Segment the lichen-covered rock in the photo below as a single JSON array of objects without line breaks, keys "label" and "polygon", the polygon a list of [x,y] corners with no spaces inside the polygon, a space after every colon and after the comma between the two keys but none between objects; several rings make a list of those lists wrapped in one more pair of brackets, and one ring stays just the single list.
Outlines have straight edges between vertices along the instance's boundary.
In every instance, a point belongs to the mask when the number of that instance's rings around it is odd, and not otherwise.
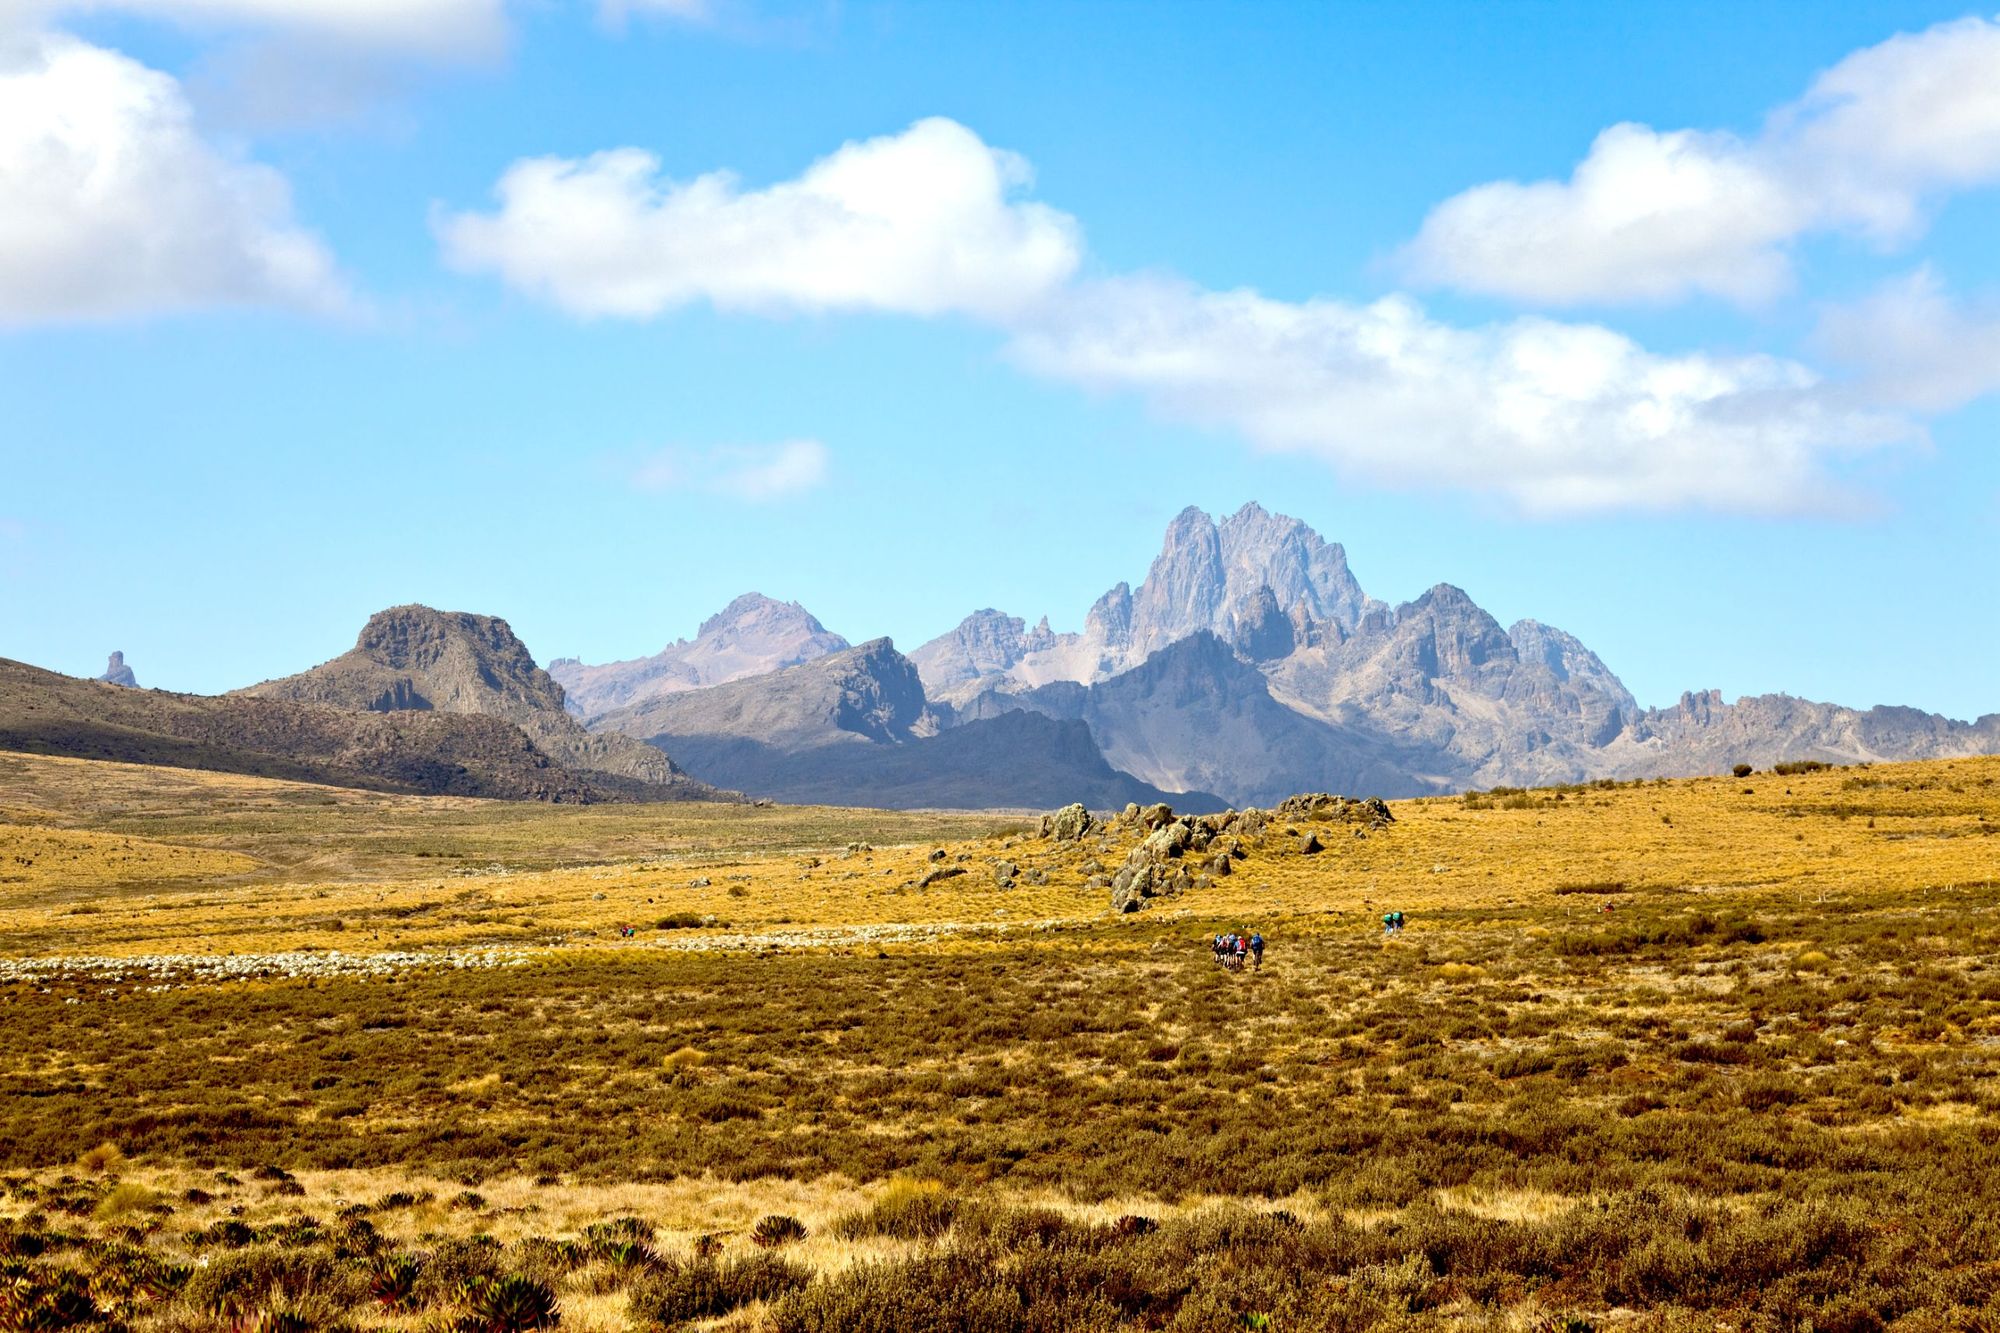
[{"label": "lichen-covered rock", "polygon": [[1056,841],[1077,841],[1087,835],[1094,826],[1094,820],[1085,806],[1080,803],[1073,803],[1044,818],[1043,835]]}]

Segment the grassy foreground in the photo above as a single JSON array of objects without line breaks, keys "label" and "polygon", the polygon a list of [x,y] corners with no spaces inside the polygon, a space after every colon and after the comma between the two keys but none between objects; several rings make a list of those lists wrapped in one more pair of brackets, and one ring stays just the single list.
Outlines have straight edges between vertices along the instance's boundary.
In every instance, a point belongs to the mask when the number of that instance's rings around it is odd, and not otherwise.
[{"label": "grassy foreground", "polygon": [[[1431,1328],[1990,1329],[2000,1323],[2000,895],[2000,761],[1969,761],[1404,802],[1387,829],[1277,822],[1217,881],[1121,919],[1087,877],[1118,865],[1144,830],[1116,828],[1061,847],[993,818],[804,810],[550,809],[364,795],[257,780],[0,756],[0,1039],[0,1327],[419,1328],[1051,1329]],[[1262,972],[1218,970],[1206,937],[1248,924],[1272,940]],[[173,957],[277,959],[234,981],[174,970]],[[299,965],[332,953],[412,956],[378,976]],[[1393,906],[1412,927],[1386,944],[1376,923]]]}]

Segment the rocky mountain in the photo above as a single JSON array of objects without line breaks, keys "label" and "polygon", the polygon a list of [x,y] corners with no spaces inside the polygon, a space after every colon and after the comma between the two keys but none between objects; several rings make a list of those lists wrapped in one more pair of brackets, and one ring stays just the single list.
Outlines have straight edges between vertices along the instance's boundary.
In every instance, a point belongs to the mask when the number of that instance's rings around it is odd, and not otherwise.
[{"label": "rocky mountain", "polygon": [[591,666],[571,657],[550,662],[549,673],[565,690],[570,711],[587,720],[658,695],[718,685],[794,666],[850,647],[846,639],[829,631],[798,603],[779,602],[754,592],[743,595],[702,624],[693,640],[679,640],[651,657]]},{"label": "rocky mountain", "polygon": [[1778,695],[1749,696],[1727,704],[1717,690],[1685,694],[1670,708],[1644,710],[1603,753],[1606,774],[1617,776],[1718,772],[1739,761],[1763,767],[1788,760],[1815,759],[1833,763],[1886,762],[1902,759],[1951,758],[2000,753],[2000,714],[1988,714],[1969,724],[1908,707],[1881,707],[1859,710]]},{"label": "rocky mountain", "polygon": [[957,704],[996,684],[1026,688],[1059,680],[1096,682],[1137,666],[1155,652],[1202,630],[1265,655],[1280,654],[1284,643],[1313,643],[1328,635],[1341,636],[1386,607],[1365,595],[1348,567],[1345,552],[1296,519],[1269,513],[1253,502],[1218,524],[1197,508],[1185,508],[1169,525],[1161,551],[1137,590],[1117,583],[1088,610],[1082,633],[1054,634],[1043,621],[1034,634],[993,635],[994,651],[983,656],[963,650],[966,640],[982,641],[989,627],[1020,624],[994,611],[983,611],[913,653],[935,698]]},{"label": "rocky mountain", "polygon": [[122,651],[113,651],[109,656],[106,671],[94,679],[105,683],[128,688],[137,688],[136,675],[126,662]]},{"label": "rocky mountain", "polygon": [[703,689],[657,695],[595,718],[592,726],[656,744],[675,754],[690,772],[708,781],[752,794],[790,801],[909,807],[1013,808],[1082,801],[1101,807],[1162,800],[1206,809],[1221,804],[1205,793],[1165,792],[1109,765],[1083,722],[1025,715],[1020,709],[954,726],[949,711],[931,705],[916,667],[882,638],[787,669]]},{"label": "rocky mountain", "polygon": [[1137,668],[1091,685],[1062,681],[1019,692],[989,690],[970,701],[962,712],[968,717],[995,716],[1018,708],[1085,722],[1109,763],[1158,786],[1213,791],[1233,806],[1274,805],[1303,788],[1300,779],[1310,776],[1318,790],[1361,791],[1392,797],[1424,794],[1448,787],[1448,780],[1426,771],[1427,754],[1390,737],[1300,714],[1274,698],[1263,675],[1212,632],[1203,629],[1156,652]]},{"label": "rocky mountain", "polygon": [[644,790],[641,784],[571,771],[537,748],[521,728],[496,717],[417,711],[369,713],[271,699],[185,695],[86,681],[0,658],[0,749],[230,772],[395,792],[565,802],[624,799]]},{"label": "rocky mountain", "polygon": [[1460,589],[1444,583],[1394,609],[1362,592],[1340,548],[1297,521],[1250,505],[1218,523],[1191,507],[1169,524],[1160,554],[1136,591],[1120,582],[1089,608],[1081,633],[1056,633],[988,609],[911,654],[934,698],[954,703],[965,718],[993,717],[1019,707],[1086,722],[1109,761],[1159,785],[1194,784],[1240,801],[1311,788],[1398,793],[1712,771],[1737,762],[1938,757],[2000,751],[2000,717],[1964,723],[1904,709],[1853,710],[1774,696],[1727,705],[1709,695],[1689,696],[1674,708],[1644,711],[1610,668],[1573,635],[1530,619],[1505,628]]},{"label": "rocky mountain", "polygon": [[565,710],[563,688],[541,669],[504,619],[410,605],[377,612],[364,626],[352,650],[310,670],[236,691],[238,696],[291,701],[347,711],[381,713],[432,712],[493,717],[519,727],[539,750],[566,768],[649,789],[656,795],[678,794],[698,798],[713,794],[681,772],[662,751],[617,734],[590,734]]}]

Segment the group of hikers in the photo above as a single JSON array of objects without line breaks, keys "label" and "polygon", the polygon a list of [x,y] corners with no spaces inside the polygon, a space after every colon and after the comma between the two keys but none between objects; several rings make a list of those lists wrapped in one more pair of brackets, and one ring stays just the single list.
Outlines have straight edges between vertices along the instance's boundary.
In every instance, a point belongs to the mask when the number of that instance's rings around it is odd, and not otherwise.
[{"label": "group of hikers", "polygon": [[1391,938],[1400,934],[1406,924],[1405,915],[1401,910],[1386,912],[1383,917],[1384,932],[1385,938]]},{"label": "group of hikers", "polygon": [[1247,960],[1255,970],[1260,970],[1266,941],[1260,933],[1235,933],[1217,934],[1212,944],[1215,959],[1223,967],[1234,970],[1241,969]]}]

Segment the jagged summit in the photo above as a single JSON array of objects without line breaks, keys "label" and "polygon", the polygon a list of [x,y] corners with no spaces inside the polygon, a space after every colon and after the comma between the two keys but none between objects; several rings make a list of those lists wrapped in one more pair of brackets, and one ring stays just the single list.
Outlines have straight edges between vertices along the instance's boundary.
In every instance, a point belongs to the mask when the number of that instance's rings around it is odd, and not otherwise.
[{"label": "jagged summit", "polygon": [[106,670],[95,679],[102,682],[128,688],[137,688],[136,676],[126,661],[123,651],[114,651],[110,653]]},{"label": "jagged summit", "polygon": [[740,596],[703,622],[693,640],[679,639],[651,657],[592,666],[570,657],[550,663],[550,672],[566,689],[570,710],[582,718],[594,718],[662,694],[698,689],[759,675],[819,658],[851,646],[845,638],[830,631],[797,602],[782,602],[753,591]]},{"label": "jagged summit", "polygon": [[[1295,645],[1345,637],[1372,615],[1387,614],[1385,605],[1367,596],[1351,572],[1343,547],[1326,541],[1303,522],[1250,503],[1218,523],[1199,507],[1189,506],[1169,521],[1160,552],[1136,590],[1121,581],[1090,607],[1080,634],[1051,634],[1044,623],[1030,634],[1020,621],[995,611],[982,612],[912,653],[934,697],[956,703],[970,699],[997,682],[1028,688],[1058,680],[1093,683],[1137,666],[1155,652],[1205,630],[1236,644],[1255,634],[1254,657],[1282,656],[1275,644],[1288,635]],[[1281,632],[1269,608],[1274,602],[1290,628]]]}]

